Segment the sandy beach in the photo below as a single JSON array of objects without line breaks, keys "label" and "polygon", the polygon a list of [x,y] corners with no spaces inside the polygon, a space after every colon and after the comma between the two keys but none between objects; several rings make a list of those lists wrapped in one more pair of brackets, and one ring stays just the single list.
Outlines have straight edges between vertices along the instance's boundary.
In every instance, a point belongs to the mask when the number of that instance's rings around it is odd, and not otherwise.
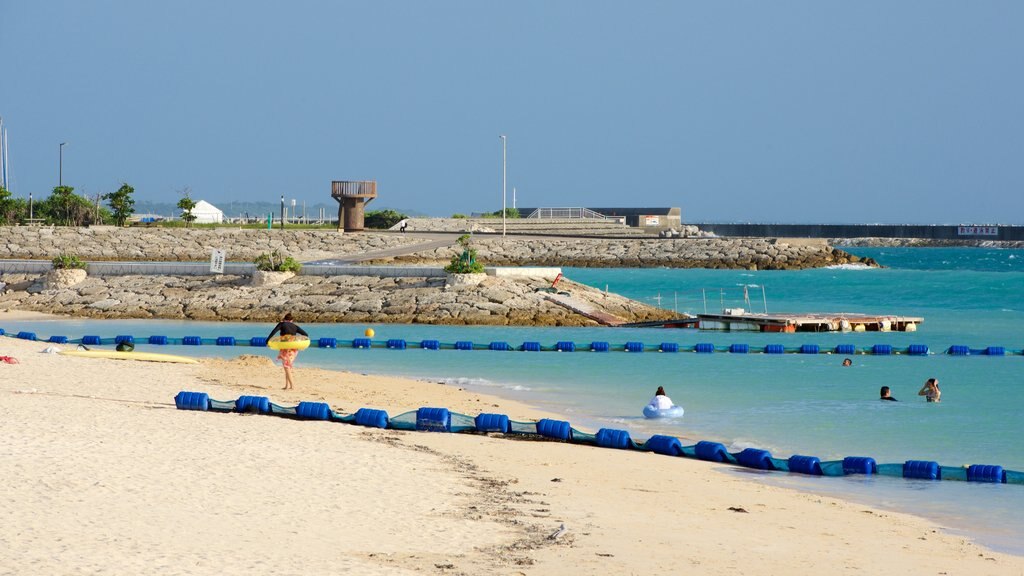
[{"label": "sandy beach", "polygon": [[41,353],[47,344],[2,337],[0,355],[16,357],[18,364],[0,364],[0,474],[5,486],[0,495],[0,574],[329,574],[479,574],[1024,574],[1024,558],[992,552],[920,518],[761,484],[742,471],[693,460],[557,443],[465,434],[404,432],[264,416],[178,411],[172,401],[179,390],[206,391],[213,399],[230,400],[244,394],[266,395],[282,406],[309,400],[328,402],[336,411],[350,413],[361,407],[382,408],[394,415],[423,406],[443,406],[460,413],[499,412],[521,421],[548,416],[532,407],[431,382],[303,368],[299,357],[295,391],[280,391],[283,379],[269,352],[191,365],[77,358]]}]

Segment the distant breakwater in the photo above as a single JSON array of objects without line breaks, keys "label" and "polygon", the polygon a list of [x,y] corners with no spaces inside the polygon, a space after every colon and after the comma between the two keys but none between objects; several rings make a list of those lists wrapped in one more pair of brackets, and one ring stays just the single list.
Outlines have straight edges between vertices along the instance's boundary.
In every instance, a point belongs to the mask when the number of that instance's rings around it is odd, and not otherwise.
[{"label": "distant breakwater", "polygon": [[[212,249],[226,249],[228,261],[251,261],[260,254],[276,250],[302,261],[330,259],[370,259],[375,263],[444,265],[462,250],[454,241],[457,234],[428,234],[420,235],[385,232],[340,233],[332,230],[287,230],[147,228],[124,228],[0,227],[0,259],[49,259],[61,253],[73,253],[87,261],[209,261]],[[476,235],[471,240],[480,261],[495,266],[733,268],[757,270],[790,270],[854,263],[877,265],[869,258],[861,258],[830,246],[823,240],[754,238],[731,239],[709,238],[660,239],[656,238],[576,238]],[[437,248],[437,240],[451,239],[450,244]]]}]

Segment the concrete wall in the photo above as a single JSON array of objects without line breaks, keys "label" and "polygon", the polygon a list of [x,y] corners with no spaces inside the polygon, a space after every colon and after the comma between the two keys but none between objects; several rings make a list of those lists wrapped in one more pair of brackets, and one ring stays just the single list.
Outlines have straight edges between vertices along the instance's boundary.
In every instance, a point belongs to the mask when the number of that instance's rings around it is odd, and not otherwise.
[{"label": "concrete wall", "polygon": [[1024,226],[988,225],[981,226],[933,225],[844,224],[802,224],[700,223],[696,225],[702,230],[714,233],[719,236],[734,237],[782,237],[805,238],[861,238],[868,237],[891,238],[914,238],[940,240],[981,240],[1004,241],[1024,241]]}]

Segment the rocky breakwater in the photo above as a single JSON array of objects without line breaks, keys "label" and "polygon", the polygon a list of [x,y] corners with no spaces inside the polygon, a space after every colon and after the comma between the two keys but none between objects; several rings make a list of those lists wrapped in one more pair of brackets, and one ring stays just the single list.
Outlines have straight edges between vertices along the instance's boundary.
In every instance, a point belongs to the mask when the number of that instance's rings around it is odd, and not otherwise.
[{"label": "rocky breakwater", "polygon": [[[97,318],[151,318],[275,322],[288,310],[301,322],[347,322],[559,326],[591,326],[599,324],[592,318],[550,300],[550,279],[489,277],[476,284],[446,286],[446,278],[335,276],[298,275],[276,286],[252,286],[248,276],[123,276],[89,277],[74,286],[56,289],[45,283],[43,275],[5,274],[6,289],[0,294],[0,310],[25,310]],[[669,319],[676,314],[563,279],[557,287],[581,307],[629,322]]]},{"label": "rocky breakwater", "polygon": [[416,244],[424,240],[397,234],[341,233],[331,230],[266,230],[227,228],[204,229],[164,228],[121,228],[106,226],[85,228],[0,226],[0,259],[50,259],[62,253],[73,253],[88,261],[209,261],[212,249],[224,249],[230,261],[251,261],[259,255],[276,250],[302,261],[341,257]]},{"label": "rocky breakwater", "polygon": [[[731,239],[711,238],[689,239],[617,239],[497,238],[475,236],[471,246],[477,250],[478,260],[488,265],[507,266],[637,267],[709,268],[716,269],[791,270],[859,263],[870,266],[878,266],[873,259],[860,257],[832,247],[822,240],[808,239]],[[375,262],[397,264],[443,264],[460,251],[455,247],[445,247]]]}]

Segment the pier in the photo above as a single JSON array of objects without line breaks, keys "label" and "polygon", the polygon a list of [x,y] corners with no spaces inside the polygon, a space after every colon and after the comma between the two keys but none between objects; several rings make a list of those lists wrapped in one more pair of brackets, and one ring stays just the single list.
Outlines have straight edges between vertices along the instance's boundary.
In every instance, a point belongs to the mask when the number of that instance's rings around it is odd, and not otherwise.
[{"label": "pier", "polygon": [[754,313],[739,308],[735,309],[725,309],[719,314],[698,314],[694,316],[686,316],[664,321],[624,324],[625,327],[693,328],[703,330],[736,331],[748,331],[773,333],[820,332],[914,332],[925,320],[921,317],[886,315],[872,315],[857,313]]}]

